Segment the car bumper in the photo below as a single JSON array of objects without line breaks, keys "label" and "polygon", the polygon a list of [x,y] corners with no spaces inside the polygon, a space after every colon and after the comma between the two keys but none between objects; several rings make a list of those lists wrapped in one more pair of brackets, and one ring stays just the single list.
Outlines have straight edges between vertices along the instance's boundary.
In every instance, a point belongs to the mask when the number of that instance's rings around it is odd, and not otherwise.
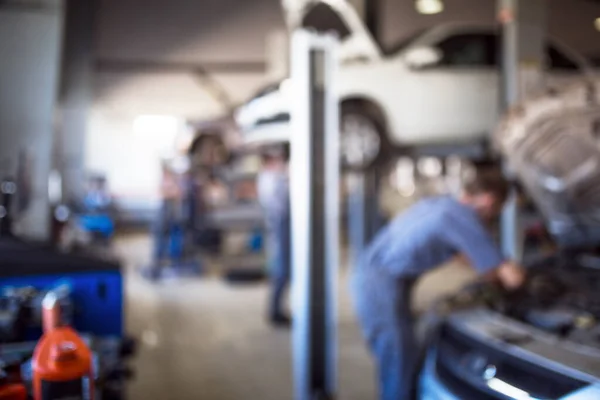
[{"label": "car bumper", "polygon": [[417,396],[418,400],[462,400],[453,394],[440,380],[435,372],[434,364],[435,362],[435,357],[431,352],[426,359],[425,366],[420,375],[418,383],[418,391],[419,395]]},{"label": "car bumper", "polygon": [[[538,398],[553,398],[563,400],[583,400],[600,399],[600,382],[598,371],[600,365],[594,351],[573,353],[573,347],[567,342],[557,341],[552,337],[527,326],[485,309],[475,309],[458,312],[450,316],[440,328],[438,336],[430,343],[418,380],[418,400],[457,400],[461,399],[494,400],[534,400]],[[489,367],[493,367],[490,375],[486,375]]]},{"label": "car bumper", "polygon": [[[458,397],[447,387],[443,384],[435,372],[434,364],[435,362],[435,356],[430,353],[425,363],[425,366],[420,375],[418,383],[418,400],[466,400]],[[560,398],[563,400],[595,400],[600,399],[600,384],[595,384],[583,388],[568,396]],[[516,399],[519,397],[513,397]]]}]

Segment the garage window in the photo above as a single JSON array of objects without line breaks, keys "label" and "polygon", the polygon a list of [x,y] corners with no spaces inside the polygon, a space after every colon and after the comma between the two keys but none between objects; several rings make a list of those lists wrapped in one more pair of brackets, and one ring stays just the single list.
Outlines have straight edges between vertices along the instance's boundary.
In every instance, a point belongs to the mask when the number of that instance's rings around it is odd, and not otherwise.
[{"label": "garage window", "polygon": [[302,26],[305,28],[311,28],[320,33],[335,32],[341,40],[345,39],[350,33],[349,28],[340,16],[326,4],[320,3],[310,9],[305,15],[302,22]]},{"label": "garage window", "polygon": [[439,65],[453,67],[492,67],[497,65],[497,39],[494,34],[478,33],[466,33],[449,37],[438,44],[438,48],[442,51],[442,59]]}]

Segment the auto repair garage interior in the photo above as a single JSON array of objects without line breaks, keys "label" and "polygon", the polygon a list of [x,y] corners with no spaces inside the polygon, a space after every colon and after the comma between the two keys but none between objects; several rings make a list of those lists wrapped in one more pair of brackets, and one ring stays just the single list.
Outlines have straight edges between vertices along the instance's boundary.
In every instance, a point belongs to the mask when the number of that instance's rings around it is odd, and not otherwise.
[{"label": "auto repair garage interior", "polygon": [[149,399],[381,400],[600,399],[600,77],[600,2],[595,0],[70,0],[0,0],[0,399]]}]

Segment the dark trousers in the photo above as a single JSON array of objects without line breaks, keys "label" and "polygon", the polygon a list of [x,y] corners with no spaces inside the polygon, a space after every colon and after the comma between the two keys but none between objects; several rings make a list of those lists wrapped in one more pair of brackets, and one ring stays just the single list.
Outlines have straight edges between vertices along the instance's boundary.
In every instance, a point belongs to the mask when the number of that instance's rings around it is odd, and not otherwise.
[{"label": "dark trousers", "polygon": [[366,267],[367,271],[360,271],[355,273],[352,280],[352,290],[358,319],[368,346],[376,361],[380,400],[410,400],[412,391],[418,354],[418,350],[414,332],[414,322],[410,305],[411,292],[415,282],[415,279],[395,279],[373,268]]},{"label": "dark trousers", "polygon": [[269,218],[268,225],[268,245],[267,249],[271,281],[271,291],[269,303],[269,312],[271,317],[277,316],[283,314],[283,298],[290,281],[291,271],[291,262],[290,219],[288,215],[284,217],[275,217]]},{"label": "dark trousers", "polygon": [[181,261],[183,254],[183,240],[184,230],[183,223],[175,217],[170,202],[164,201],[161,206],[158,214],[153,226],[154,246],[153,261],[159,263],[167,259],[174,261]]}]

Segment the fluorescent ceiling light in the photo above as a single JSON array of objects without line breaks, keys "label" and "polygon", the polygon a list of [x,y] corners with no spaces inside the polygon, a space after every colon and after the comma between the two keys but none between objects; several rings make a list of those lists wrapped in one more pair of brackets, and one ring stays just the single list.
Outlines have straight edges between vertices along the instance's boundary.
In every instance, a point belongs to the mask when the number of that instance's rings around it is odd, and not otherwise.
[{"label": "fluorescent ceiling light", "polygon": [[416,0],[416,8],[419,13],[428,15],[440,13],[444,10],[444,5],[442,0]]},{"label": "fluorescent ceiling light", "polygon": [[600,30],[600,18],[596,18],[595,23],[594,22],[595,27],[599,32]]}]

